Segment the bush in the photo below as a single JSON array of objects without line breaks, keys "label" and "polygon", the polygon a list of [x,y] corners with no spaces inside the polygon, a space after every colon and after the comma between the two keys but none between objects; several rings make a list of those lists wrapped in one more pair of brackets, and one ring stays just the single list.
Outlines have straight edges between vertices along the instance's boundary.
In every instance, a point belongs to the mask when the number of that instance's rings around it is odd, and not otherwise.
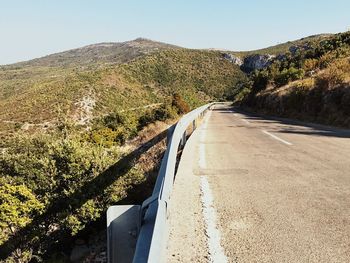
[{"label": "bush", "polygon": [[11,180],[7,180],[4,178],[0,178],[0,241],[0,245],[7,239],[9,235],[15,232],[18,228],[26,226],[27,224],[31,222],[33,216],[43,211],[44,204],[38,200],[31,190],[22,184],[14,184]]},{"label": "bush", "polygon": [[118,142],[118,143],[122,143],[126,140],[125,139],[122,132],[119,132],[107,127],[101,127],[103,128],[96,129],[91,131],[90,136],[90,140],[98,145],[110,148]]},{"label": "bush", "polygon": [[190,111],[190,108],[188,104],[183,100],[182,96],[176,93],[173,95],[172,102],[172,107],[174,107],[177,111],[178,114],[184,114]]},{"label": "bush", "polygon": [[268,84],[270,79],[269,73],[265,68],[264,70],[256,71],[253,73],[252,78],[253,83],[252,87],[252,91],[255,93],[256,93],[266,88]]},{"label": "bush", "polygon": [[[93,143],[85,141],[81,136],[76,134],[61,135],[51,134],[53,135],[22,137],[16,138],[2,155],[0,161],[0,229],[0,243],[4,242],[12,235],[16,234],[17,230],[27,225],[38,214],[47,209],[51,204],[55,204],[49,214],[45,214],[45,221],[40,222],[40,226],[31,227],[22,237],[29,238],[35,235],[36,239],[28,239],[21,247],[34,249],[35,253],[39,251],[45,252],[50,243],[45,242],[49,237],[50,226],[54,226],[59,230],[56,238],[63,237],[68,229],[72,234],[83,228],[90,222],[96,219],[101,212],[101,207],[106,207],[106,200],[110,197],[102,195],[85,204],[79,208],[78,203],[83,201],[86,195],[93,195],[97,190],[102,193],[104,189],[96,189],[99,185],[93,185],[80,195],[76,194],[82,187],[102,173],[105,169],[116,161],[120,155],[117,148],[105,148]],[[31,241],[35,242],[40,241],[40,248],[32,246]],[[10,228],[10,231],[3,228]],[[69,200],[69,204],[65,201]]]},{"label": "bush", "polygon": [[138,129],[141,130],[141,129],[149,124],[153,123],[157,121],[164,121],[169,119],[173,119],[178,117],[177,113],[177,109],[175,109],[171,106],[167,104],[165,104],[158,108],[154,109],[148,109],[139,119]]},{"label": "bush", "polygon": [[318,60],[316,59],[307,59],[304,61],[303,68],[306,72],[309,72],[316,69],[318,66]]},{"label": "bush", "polygon": [[249,92],[250,94],[250,89],[246,87],[242,89],[235,97],[234,103],[240,102],[245,100],[244,99],[248,96]]},{"label": "bush", "polygon": [[350,63],[348,59],[344,59],[342,60],[338,60],[334,62],[328,67],[324,73],[317,77],[316,81],[317,81],[318,85],[324,88],[331,88],[344,83],[347,78],[350,74]]},{"label": "bush", "polygon": [[321,56],[319,60],[319,65],[321,69],[323,69],[327,67],[333,62],[336,57],[335,54],[330,52],[331,53],[327,53]]},{"label": "bush", "polygon": [[128,139],[136,135],[138,130],[137,128],[138,124],[138,117],[133,112],[130,112],[126,113],[112,113],[103,118],[103,126],[107,127],[114,131],[118,132],[120,140],[116,140],[122,143],[124,143],[126,139]]},{"label": "bush", "polygon": [[304,102],[308,92],[309,88],[304,86],[302,83],[300,83],[290,89],[289,93],[283,96],[283,104],[287,112],[300,112],[303,110]]},{"label": "bush", "polygon": [[282,86],[287,84],[290,81],[292,81],[300,79],[304,77],[304,73],[305,73],[303,69],[299,69],[292,67],[288,69],[283,69],[275,78],[275,82],[278,86]]},{"label": "bush", "polygon": [[121,145],[125,143],[129,139],[137,135],[138,129],[138,119],[135,114],[131,113],[111,113],[99,120],[95,121],[93,126],[87,137],[89,141],[105,147],[110,147],[114,145]]}]

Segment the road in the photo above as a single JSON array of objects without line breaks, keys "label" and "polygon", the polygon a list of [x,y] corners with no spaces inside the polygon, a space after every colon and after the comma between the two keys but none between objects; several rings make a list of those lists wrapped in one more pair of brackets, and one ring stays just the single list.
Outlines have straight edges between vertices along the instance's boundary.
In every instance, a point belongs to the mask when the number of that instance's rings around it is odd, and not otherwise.
[{"label": "road", "polygon": [[170,204],[170,236],[168,246],[168,262],[334,262],[350,262],[350,131],[320,126],[309,125],[286,120],[259,117],[236,111],[227,106],[218,106],[207,115],[203,125],[193,133],[185,147],[179,166],[175,182],[173,194]]}]

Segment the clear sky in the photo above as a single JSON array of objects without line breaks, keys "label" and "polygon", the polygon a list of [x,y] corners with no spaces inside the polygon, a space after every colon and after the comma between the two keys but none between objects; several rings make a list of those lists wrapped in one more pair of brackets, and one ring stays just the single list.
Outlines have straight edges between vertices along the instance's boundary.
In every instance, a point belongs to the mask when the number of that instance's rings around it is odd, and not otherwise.
[{"label": "clear sky", "polygon": [[350,26],[350,0],[197,0],[48,0],[0,0],[0,65],[29,59],[90,44],[101,42],[116,42],[129,40],[139,37],[143,37],[191,48],[220,48],[232,50],[250,50],[264,47],[318,33],[334,33],[348,30]]}]

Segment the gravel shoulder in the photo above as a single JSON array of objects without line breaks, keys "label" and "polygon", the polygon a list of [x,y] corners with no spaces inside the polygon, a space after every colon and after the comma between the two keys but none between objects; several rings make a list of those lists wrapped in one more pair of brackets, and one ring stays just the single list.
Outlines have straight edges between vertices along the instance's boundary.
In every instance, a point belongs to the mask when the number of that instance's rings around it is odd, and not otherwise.
[{"label": "gravel shoulder", "polygon": [[200,188],[200,177],[194,174],[195,166],[198,161],[198,142],[199,138],[197,135],[199,129],[192,134],[187,143],[182,154],[177,173],[171,199],[169,204],[170,216],[170,225],[168,247],[168,258],[167,262],[208,262],[208,251],[205,230],[205,226],[202,213],[201,195]]}]

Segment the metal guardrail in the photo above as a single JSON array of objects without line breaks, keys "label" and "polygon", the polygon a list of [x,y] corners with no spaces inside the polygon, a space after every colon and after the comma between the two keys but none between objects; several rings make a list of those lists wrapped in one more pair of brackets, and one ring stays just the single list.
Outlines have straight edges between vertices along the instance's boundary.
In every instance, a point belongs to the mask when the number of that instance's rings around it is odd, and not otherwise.
[{"label": "metal guardrail", "polygon": [[[168,238],[168,210],[167,205],[169,201],[173,187],[178,152],[180,148],[185,145],[187,136],[187,130],[192,123],[194,131],[197,128],[199,120],[203,117],[205,113],[214,103],[210,103],[194,110],[183,116],[177,123],[168,129],[167,142],[167,148],[164,154],[155,186],[151,197],[145,200],[141,206],[114,206],[109,208],[107,212],[108,254],[108,259],[109,263],[131,262],[136,263],[140,263],[149,262],[154,263],[166,261],[166,249]],[[135,224],[135,218],[128,218],[127,214],[135,217],[135,211],[138,211],[139,220]],[[135,240],[117,240],[119,235],[119,238],[125,239],[125,232]],[[136,248],[133,247],[136,241]],[[123,251],[118,252],[118,248]],[[137,236],[137,243],[135,238]]]}]

